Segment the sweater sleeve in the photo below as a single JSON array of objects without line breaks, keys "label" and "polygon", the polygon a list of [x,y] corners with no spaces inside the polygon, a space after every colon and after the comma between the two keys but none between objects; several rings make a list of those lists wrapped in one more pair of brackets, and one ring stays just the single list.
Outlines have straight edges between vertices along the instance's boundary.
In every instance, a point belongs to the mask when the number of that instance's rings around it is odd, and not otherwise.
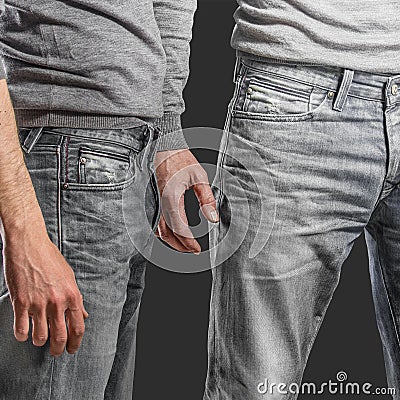
[{"label": "sweater sleeve", "polygon": [[192,36],[192,30],[194,14],[196,9],[197,0],[153,0],[154,13],[160,32],[167,60],[167,67],[162,96],[163,96],[164,113],[163,117],[156,120],[156,125],[161,129],[161,135],[158,141],[158,151],[165,150],[179,149],[188,147],[183,135],[181,124],[181,115],[185,109],[183,97],[183,91],[188,78],[189,70],[190,43]]}]

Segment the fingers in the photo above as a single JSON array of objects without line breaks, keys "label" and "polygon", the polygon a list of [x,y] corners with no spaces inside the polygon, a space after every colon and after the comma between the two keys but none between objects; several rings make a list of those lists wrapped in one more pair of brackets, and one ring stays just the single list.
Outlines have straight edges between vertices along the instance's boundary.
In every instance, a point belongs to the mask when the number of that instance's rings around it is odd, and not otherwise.
[{"label": "fingers", "polygon": [[60,356],[66,347],[69,354],[76,353],[81,343],[85,330],[85,326],[84,321],[89,315],[84,307],[81,295],[73,297],[79,299],[75,302],[71,303],[69,308],[66,308],[62,301],[54,301],[49,307],[43,306],[29,306],[19,300],[13,301],[14,315],[14,335],[17,340],[21,342],[28,340],[29,328],[29,318],[32,317],[32,341],[35,346],[43,346],[48,340],[50,327],[50,353],[54,356]]},{"label": "fingers", "polygon": [[[84,320],[86,320],[87,319],[89,315],[84,306],[83,301],[83,297],[81,293],[79,293],[79,300],[76,301],[76,304],[71,303],[73,304],[70,305],[74,307],[72,308],[80,308],[83,315]],[[71,307],[70,308],[71,310]]]},{"label": "fingers", "polygon": [[188,224],[184,202],[184,192],[192,186],[199,202],[203,214],[207,220],[214,223],[219,221],[219,217],[216,208],[216,202],[212,191],[208,181],[208,177],[206,172],[200,165],[196,164],[179,170],[179,172],[169,177],[162,190],[161,203],[162,213],[164,220],[159,223],[157,235],[159,237],[178,251],[182,251],[182,246],[188,251],[198,254],[202,251],[198,242],[194,238]]},{"label": "fingers", "polygon": [[[185,186],[181,185],[174,185],[169,182],[164,190],[161,198],[163,222],[159,226],[159,235],[161,239],[165,241],[178,251],[188,251],[197,254],[201,253],[201,248],[198,242],[194,239],[187,220],[185,209],[184,200]],[[182,244],[184,249],[182,250]]]},{"label": "fingers", "polygon": [[169,227],[166,222],[164,217],[162,215],[158,226],[158,236],[176,250],[182,252],[193,252],[193,249],[190,247],[186,247],[178,237]]},{"label": "fingers", "polygon": [[184,202],[184,194],[187,188],[182,181],[178,181],[177,174],[169,180],[161,194],[162,221],[161,218],[158,228],[158,236],[178,251],[189,251],[197,254],[201,252],[201,248],[197,241],[194,239],[187,220]]},{"label": "fingers", "polygon": [[67,334],[66,323],[64,314],[64,310],[60,308],[49,318],[50,326],[50,351],[51,355],[56,356],[56,357],[62,354],[65,348],[67,341]]},{"label": "fingers", "polygon": [[83,304],[83,298],[79,291],[70,295],[67,304],[65,304],[55,302],[52,308],[50,318],[50,352],[53,356],[57,356],[63,354],[65,347],[68,353],[73,354],[77,352],[81,344],[85,330],[85,325],[84,320],[89,316]]},{"label": "fingers", "polygon": [[201,248],[198,242],[194,238],[190,228],[188,222],[185,210],[184,199],[183,195],[179,198],[178,206],[174,209],[170,209],[170,211],[167,215],[167,223],[177,239],[190,251],[198,255],[201,251]]},{"label": "fingers", "polygon": [[40,309],[39,311],[33,314],[32,319],[32,341],[35,346],[42,346],[46,343],[48,336],[48,322],[46,314],[44,309]]},{"label": "fingers", "polygon": [[20,304],[13,302],[14,314],[14,335],[17,341],[22,342],[28,340],[29,324],[29,318],[28,309]]},{"label": "fingers", "polygon": [[66,347],[67,352],[72,354],[76,353],[81,344],[82,339],[85,331],[84,316],[85,315],[83,309],[79,308],[75,309],[68,309],[66,312],[66,318],[68,326],[68,337]]},{"label": "fingers", "polygon": [[82,303],[82,308],[83,318],[86,319],[90,316],[89,315],[85,308],[83,304]]}]

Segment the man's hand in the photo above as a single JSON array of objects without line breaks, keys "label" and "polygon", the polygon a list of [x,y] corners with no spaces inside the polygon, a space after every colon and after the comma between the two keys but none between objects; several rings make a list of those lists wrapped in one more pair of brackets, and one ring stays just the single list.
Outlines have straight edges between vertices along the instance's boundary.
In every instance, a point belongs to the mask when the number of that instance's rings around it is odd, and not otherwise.
[{"label": "man's hand", "polygon": [[50,351],[52,355],[60,355],[66,346],[68,352],[72,353],[76,352],[81,342],[84,330],[84,320],[88,315],[83,306],[82,299],[76,283],[73,271],[59,251],[49,239],[43,217],[23,156],[19,141],[15,119],[6,81],[1,78],[0,83],[0,231],[3,243],[4,265],[5,277],[14,311],[14,333],[17,340],[24,341],[28,339],[29,317],[32,317],[32,333],[33,343],[38,346],[44,345],[50,332]]},{"label": "man's hand", "polygon": [[157,179],[161,197],[161,215],[157,235],[175,249],[184,252],[191,252],[198,254],[202,251],[198,242],[194,239],[187,220],[184,203],[184,194],[186,190],[193,188],[203,214],[210,222],[217,222],[219,218],[216,208],[215,200],[208,181],[208,175],[193,155],[187,148],[179,150],[159,151],[155,157],[155,163]]},{"label": "man's hand", "polygon": [[25,232],[21,232],[15,240],[17,232],[15,229],[9,236],[5,233],[4,254],[4,265],[6,282],[9,290],[14,312],[14,335],[19,342],[28,340],[29,318],[32,317],[32,340],[34,345],[43,346],[46,342],[50,330],[50,353],[55,356],[62,354],[65,348],[72,354],[78,350],[85,330],[84,320],[88,315],[83,305],[82,298],[76,283],[73,271],[57,248],[50,240],[45,232],[34,232],[30,227]]}]

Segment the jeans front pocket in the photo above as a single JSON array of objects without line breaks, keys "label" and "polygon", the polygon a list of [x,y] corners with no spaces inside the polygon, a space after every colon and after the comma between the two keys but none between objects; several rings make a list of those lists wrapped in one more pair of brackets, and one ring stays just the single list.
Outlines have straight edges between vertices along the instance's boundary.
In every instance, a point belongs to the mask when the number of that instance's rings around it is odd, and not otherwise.
[{"label": "jeans front pocket", "polygon": [[131,166],[130,158],[129,154],[122,154],[115,152],[99,150],[84,146],[79,148],[78,173],[78,183],[83,184],[117,184],[125,180],[129,173]]},{"label": "jeans front pocket", "polygon": [[138,151],[123,146],[116,143],[111,143],[103,141],[73,138],[66,137],[64,141],[65,171],[64,170],[65,179],[64,188],[71,190],[116,190],[124,188],[133,182],[135,178],[137,155]]},{"label": "jeans front pocket", "polygon": [[327,90],[318,86],[283,75],[275,73],[257,70],[247,66],[245,75],[242,80],[239,92],[238,99],[232,112],[235,117],[244,118],[274,121],[300,121],[312,118],[324,104],[327,98]]}]

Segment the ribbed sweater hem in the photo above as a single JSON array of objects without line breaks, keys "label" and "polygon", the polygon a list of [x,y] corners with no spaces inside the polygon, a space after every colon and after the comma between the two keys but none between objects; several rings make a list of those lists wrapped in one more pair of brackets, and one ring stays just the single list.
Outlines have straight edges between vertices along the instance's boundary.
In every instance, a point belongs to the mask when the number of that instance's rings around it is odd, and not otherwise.
[{"label": "ribbed sweater hem", "polygon": [[101,114],[93,114],[63,111],[54,111],[25,109],[14,109],[17,125],[20,127],[37,127],[41,126],[56,127],[84,128],[91,129],[120,129],[139,126],[145,123],[154,123],[155,119],[146,118],[146,119],[130,116],[107,115]]}]

